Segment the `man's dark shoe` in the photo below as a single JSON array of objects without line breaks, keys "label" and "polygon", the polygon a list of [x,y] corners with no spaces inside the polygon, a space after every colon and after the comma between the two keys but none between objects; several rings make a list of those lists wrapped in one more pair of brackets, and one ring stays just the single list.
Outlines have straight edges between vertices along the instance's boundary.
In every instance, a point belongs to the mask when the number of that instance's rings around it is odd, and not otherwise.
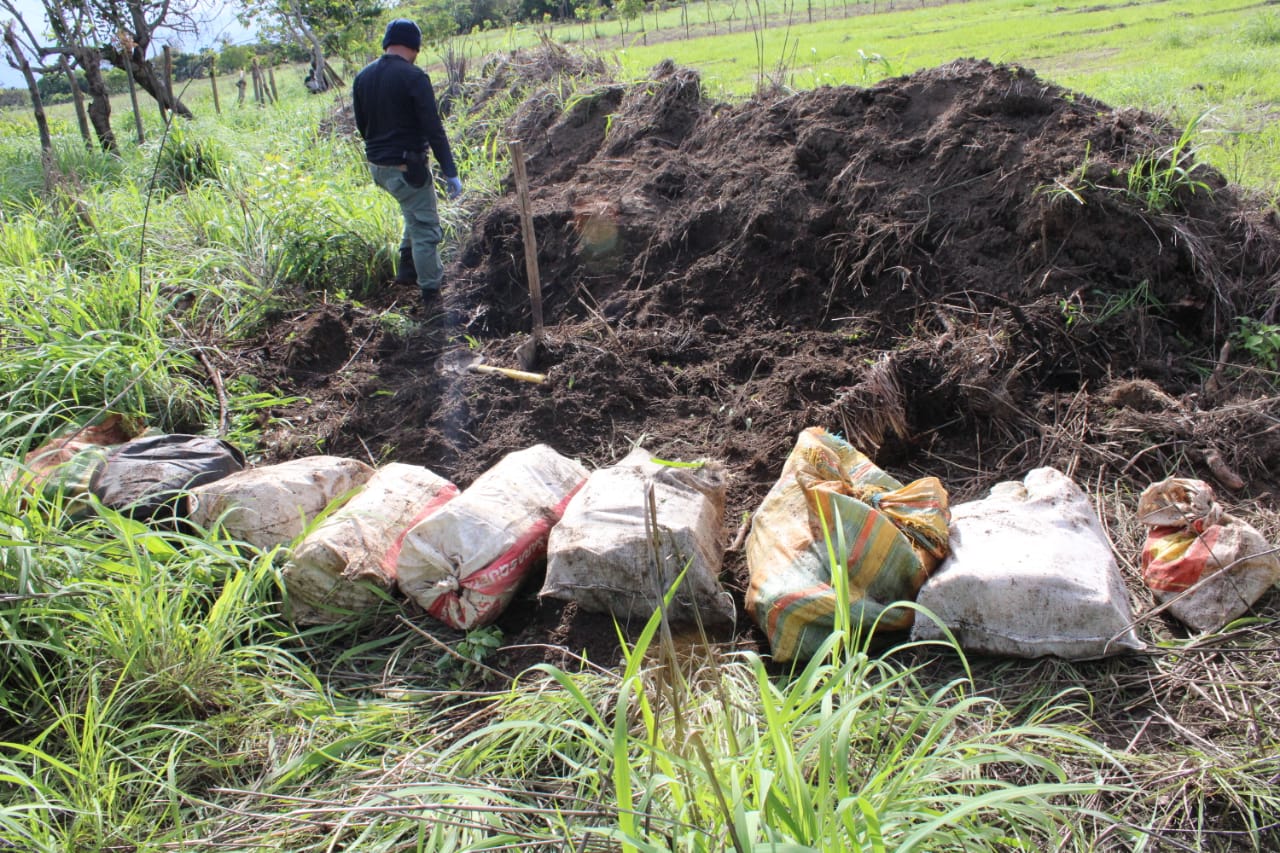
[{"label": "man's dark shoe", "polygon": [[431,309],[435,308],[439,302],[440,291],[437,287],[432,289],[422,289],[421,292],[422,303],[426,308]]},{"label": "man's dark shoe", "polygon": [[417,274],[413,259],[411,250],[401,248],[400,257],[395,282],[399,284],[415,284],[417,281]]}]

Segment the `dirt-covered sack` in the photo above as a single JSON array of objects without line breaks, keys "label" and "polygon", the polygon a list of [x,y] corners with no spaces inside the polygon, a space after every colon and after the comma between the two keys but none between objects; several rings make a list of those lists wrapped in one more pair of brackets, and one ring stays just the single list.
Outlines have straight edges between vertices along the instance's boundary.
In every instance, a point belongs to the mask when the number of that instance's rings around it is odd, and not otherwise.
[{"label": "dirt-covered sack", "polygon": [[52,439],[26,454],[23,461],[23,469],[11,482],[21,483],[21,487],[32,493],[40,492],[48,496],[60,495],[65,499],[64,511],[75,515],[86,510],[85,501],[93,475],[104,464],[110,452],[136,436],[138,431],[119,414],[111,414],[100,423],[77,429],[67,434]]},{"label": "dirt-covered sack", "polygon": [[319,455],[246,470],[191,491],[191,520],[207,529],[219,522],[230,537],[243,541],[263,550],[290,544],[302,534],[308,524],[336,499],[349,497],[353,490],[363,485],[373,474],[373,468],[359,460]]},{"label": "dirt-covered sack", "polygon": [[423,467],[392,462],[376,470],[358,494],[309,532],[294,550],[283,571],[292,618],[299,623],[314,624],[338,621],[350,614],[376,605],[381,597],[378,590],[391,590],[396,583],[395,564],[387,559],[391,549],[402,533],[459,494],[457,487],[448,480]]},{"label": "dirt-covered sack", "polygon": [[509,454],[473,482],[461,494],[408,530],[393,551],[399,588],[434,617],[456,629],[467,630],[493,622],[509,604],[532,564],[545,555],[549,530],[561,517],[569,500],[589,476],[585,467],[542,444]]},{"label": "dirt-covered sack", "polygon": [[177,434],[167,434],[137,438],[117,447],[108,454],[104,463],[93,471],[88,488],[104,505],[140,520],[164,517],[185,517],[190,509],[185,491],[216,481],[243,470],[246,462],[244,455],[239,449],[225,441],[211,437]]},{"label": "dirt-covered sack", "polygon": [[[1098,658],[1143,648],[1132,628],[1131,613],[1123,580],[1100,522],[1087,496],[1069,477],[1050,467],[1030,471],[1022,482],[1002,482],[992,487],[988,498],[952,506],[951,553],[920,591],[918,603],[932,612],[954,635],[962,648],[969,651],[1026,658],[1051,655],[1074,661]],[[940,626],[918,614],[912,633],[913,640],[932,640],[944,637]]]},{"label": "dirt-covered sack", "polygon": [[[580,608],[624,618],[648,619],[661,603],[663,596],[681,572],[685,573],[666,613],[670,621],[721,625],[733,622],[733,601],[718,581],[723,555],[721,538],[727,486],[723,465],[710,461],[695,466],[663,464],[639,447],[615,465],[595,471],[571,501],[549,536],[546,579],[539,596],[577,602]],[[651,519],[649,492],[653,495]],[[655,567],[655,545],[659,556]]]},{"label": "dirt-covered sack", "polygon": [[1198,631],[1215,631],[1246,612],[1270,587],[1280,581],[1280,560],[1264,537],[1248,523],[1225,513],[1215,501],[1212,487],[1201,480],[1170,478],[1148,486],[1139,497],[1138,518],[1150,528],[1142,553],[1143,581],[1176,618]]},{"label": "dirt-covered sack", "polygon": [[755,514],[745,550],[750,576],[745,607],[769,638],[774,659],[782,661],[810,657],[834,629],[837,598],[825,530],[834,549],[845,543],[842,567],[848,579],[851,624],[867,629],[898,630],[911,626],[913,611],[892,604],[912,598],[947,550],[948,496],[938,479],[930,476],[903,486],[842,439],[815,427],[802,432],[777,481]]}]

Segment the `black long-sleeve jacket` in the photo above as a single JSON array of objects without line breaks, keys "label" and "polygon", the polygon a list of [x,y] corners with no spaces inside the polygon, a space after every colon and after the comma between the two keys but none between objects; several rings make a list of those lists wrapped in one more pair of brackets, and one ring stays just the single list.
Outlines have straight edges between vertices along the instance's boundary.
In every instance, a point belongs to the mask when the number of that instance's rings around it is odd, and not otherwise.
[{"label": "black long-sleeve jacket", "polygon": [[457,177],[457,170],[446,133],[441,120],[429,75],[402,57],[388,52],[361,70],[353,82],[353,104],[357,128],[365,143],[366,157],[370,162],[381,165],[399,165],[405,163],[405,152],[422,152],[429,146],[444,176],[448,178]]}]

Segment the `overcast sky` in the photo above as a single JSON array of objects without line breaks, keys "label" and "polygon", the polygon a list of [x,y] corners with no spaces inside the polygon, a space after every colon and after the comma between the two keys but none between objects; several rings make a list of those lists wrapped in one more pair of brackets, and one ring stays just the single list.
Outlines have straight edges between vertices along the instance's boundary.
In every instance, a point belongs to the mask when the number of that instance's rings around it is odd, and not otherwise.
[{"label": "overcast sky", "polygon": [[[157,39],[153,46],[153,51],[160,51],[166,42],[176,50],[189,51],[218,44],[224,35],[234,43],[244,43],[253,40],[250,32],[236,21],[233,9],[223,0],[197,0],[198,18],[202,21],[198,38],[187,37],[185,42],[172,33],[165,33]],[[14,0],[14,4],[23,14],[23,18],[38,34],[45,29],[43,7],[40,0]],[[0,42],[0,87],[24,87],[21,73],[9,66],[6,60],[7,48]],[[0,28],[10,18],[7,14],[0,13]]]}]

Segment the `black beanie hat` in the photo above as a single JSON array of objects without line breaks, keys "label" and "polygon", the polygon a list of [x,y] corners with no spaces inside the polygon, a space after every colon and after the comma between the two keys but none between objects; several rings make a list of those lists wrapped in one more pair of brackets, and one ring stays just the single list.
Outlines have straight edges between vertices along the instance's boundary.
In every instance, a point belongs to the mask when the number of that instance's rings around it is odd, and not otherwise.
[{"label": "black beanie hat", "polygon": [[415,51],[420,50],[421,40],[421,32],[415,23],[406,19],[395,19],[389,23],[386,29],[382,44],[384,50],[391,45],[403,45]]}]

